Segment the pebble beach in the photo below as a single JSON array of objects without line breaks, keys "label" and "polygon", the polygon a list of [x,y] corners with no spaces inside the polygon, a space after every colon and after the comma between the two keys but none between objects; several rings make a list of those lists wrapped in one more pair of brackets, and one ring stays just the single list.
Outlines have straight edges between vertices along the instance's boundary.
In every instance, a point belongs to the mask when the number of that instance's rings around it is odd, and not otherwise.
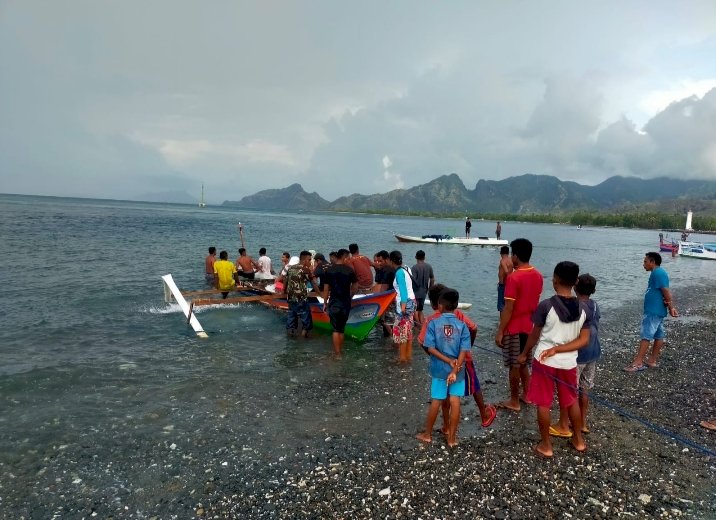
[{"label": "pebble beach", "polygon": [[[7,459],[0,468],[0,516],[7,518],[287,518],[515,518],[713,518],[716,514],[716,433],[698,426],[701,420],[716,416],[715,364],[710,352],[716,332],[716,296],[706,288],[674,290],[682,318],[669,320],[667,345],[659,368],[633,374],[623,372],[637,345],[641,302],[634,301],[602,318],[603,357],[598,368],[585,455],[576,453],[566,440],[556,439],[553,460],[538,459],[531,450],[538,440],[534,407],[526,406],[518,413],[501,410],[491,428],[481,428],[474,403],[464,399],[458,448],[448,449],[437,431],[430,446],[413,439],[422,425],[429,396],[422,351],[416,348],[412,366],[386,365],[379,385],[364,385],[365,367],[359,359],[327,380],[287,382],[264,401],[243,398],[240,384],[215,387],[215,398],[191,419],[194,429],[163,426],[161,436],[138,437],[135,432],[153,422],[163,425],[161,415],[128,419],[108,435],[90,431],[77,432],[74,443],[27,448],[38,463],[29,467]],[[492,357],[491,331],[482,330],[474,354],[487,402],[496,402],[506,395],[506,375]],[[288,414],[291,427],[278,428],[270,426]],[[196,384],[212,384],[210,378]]]}]

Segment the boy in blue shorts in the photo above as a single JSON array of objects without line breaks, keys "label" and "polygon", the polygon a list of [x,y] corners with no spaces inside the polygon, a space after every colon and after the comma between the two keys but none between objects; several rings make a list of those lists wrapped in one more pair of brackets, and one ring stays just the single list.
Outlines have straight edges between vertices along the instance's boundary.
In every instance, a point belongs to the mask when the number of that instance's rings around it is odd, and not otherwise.
[{"label": "boy in blue shorts", "polygon": [[438,309],[441,315],[428,324],[424,344],[430,355],[429,372],[432,378],[431,391],[431,401],[426,420],[424,431],[415,436],[418,440],[428,443],[432,442],[432,432],[434,424],[445,399],[450,399],[450,415],[447,434],[447,443],[449,447],[457,446],[456,434],[460,415],[460,398],[465,395],[465,375],[464,360],[471,346],[470,333],[467,326],[455,316],[454,312],[458,305],[459,295],[456,290],[446,290],[439,296]]}]

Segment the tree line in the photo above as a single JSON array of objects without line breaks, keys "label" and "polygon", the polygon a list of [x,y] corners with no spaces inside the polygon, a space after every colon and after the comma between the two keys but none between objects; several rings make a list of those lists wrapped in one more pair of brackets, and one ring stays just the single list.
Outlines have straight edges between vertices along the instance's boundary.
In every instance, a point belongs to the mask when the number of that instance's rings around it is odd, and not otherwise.
[{"label": "tree line", "polygon": [[[544,214],[491,214],[469,213],[470,217],[475,220],[513,221],[539,223],[555,223],[578,226],[614,227],[669,230],[682,230],[685,225],[686,216],[682,214],[667,214],[651,212],[616,213],[612,214],[579,211],[574,213]],[[422,211],[365,210],[365,213],[375,214],[451,218],[465,218],[466,214],[458,213],[442,213]],[[695,230],[704,231],[716,231],[716,217],[694,215],[692,225]]]}]

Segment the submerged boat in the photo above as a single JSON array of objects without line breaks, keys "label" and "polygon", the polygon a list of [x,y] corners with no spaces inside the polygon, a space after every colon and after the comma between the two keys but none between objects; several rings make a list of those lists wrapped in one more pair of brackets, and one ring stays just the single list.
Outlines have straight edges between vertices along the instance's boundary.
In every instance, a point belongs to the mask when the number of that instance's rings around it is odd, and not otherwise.
[{"label": "submerged boat", "polygon": [[466,245],[489,246],[499,246],[508,245],[508,241],[503,239],[499,239],[492,237],[479,237],[475,238],[457,237],[453,237],[449,235],[441,235],[435,234],[431,235],[413,236],[398,234],[394,234],[395,238],[400,242],[421,243],[430,243],[437,244],[442,243],[449,244]]},{"label": "submerged boat", "polygon": [[678,244],[678,255],[687,257],[716,260],[716,243],[688,242],[680,241]]},{"label": "submerged boat", "polygon": [[[364,340],[395,298],[396,294],[392,289],[384,292],[354,296],[351,303],[351,309],[345,329],[345,336],[358,340]],[[328,314],[323,311],[323,301],[316,298],[316,301],[310,302],[310,307],[314,328],[330,332],[332,328]],[[288,310],[288,303],[286,299],[273,299],[262,302],[271,307],[283,310]]]}]

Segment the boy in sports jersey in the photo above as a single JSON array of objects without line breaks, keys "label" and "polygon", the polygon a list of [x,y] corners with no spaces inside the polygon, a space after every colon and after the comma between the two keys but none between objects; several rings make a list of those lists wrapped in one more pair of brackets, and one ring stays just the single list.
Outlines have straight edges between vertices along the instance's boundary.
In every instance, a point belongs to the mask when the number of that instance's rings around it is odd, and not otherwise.
[{"label": "boy in sports jersey", "polygon": [[[465,361],[466,376],[465,381],[465,396],[473,396],[480,415],[482,426],[489,427],[495,419],[497,411],[494,405],[485,405],[480,385],[470,351],[467,351]],[[418,338],[418,342],[428,354],[428,349],[424,346],[428,323],[441,316],[438,305],[440,295],[449,288],[442,284],[436,284],[429,289],[428,295],[431,306],[436,312],[424,320]],[[455,316],[467,326],[470,334],[471,345],[473,345],[477,335],[477,325],[459,309],[454,309]],[[442,406],[443,426],[440,430],[446,435],[448,431],[450,404],[449,400],[444,400]]]},{"label": "boy in sports jersey", "polygon": [[465,375],[464,360],[470,348],[470,334],[466,325],[455,316],[454,311],[458,306],[459,296],[457,291],[449,289],[440,294],[438,306],[441,315],[428,323],[424,344],[430,355],[430,363],[429,372],[432,378],[431,391],[431,403],[429,407],[424,430],[415,437],[419,440],[428,443],[432,442],[432,432],[435,421],[445,399],[450,400],[450,414],[447,435],[447,443],[449,447],[457,446],[456,434],[460,415],[460,400],[465,392]]}]

